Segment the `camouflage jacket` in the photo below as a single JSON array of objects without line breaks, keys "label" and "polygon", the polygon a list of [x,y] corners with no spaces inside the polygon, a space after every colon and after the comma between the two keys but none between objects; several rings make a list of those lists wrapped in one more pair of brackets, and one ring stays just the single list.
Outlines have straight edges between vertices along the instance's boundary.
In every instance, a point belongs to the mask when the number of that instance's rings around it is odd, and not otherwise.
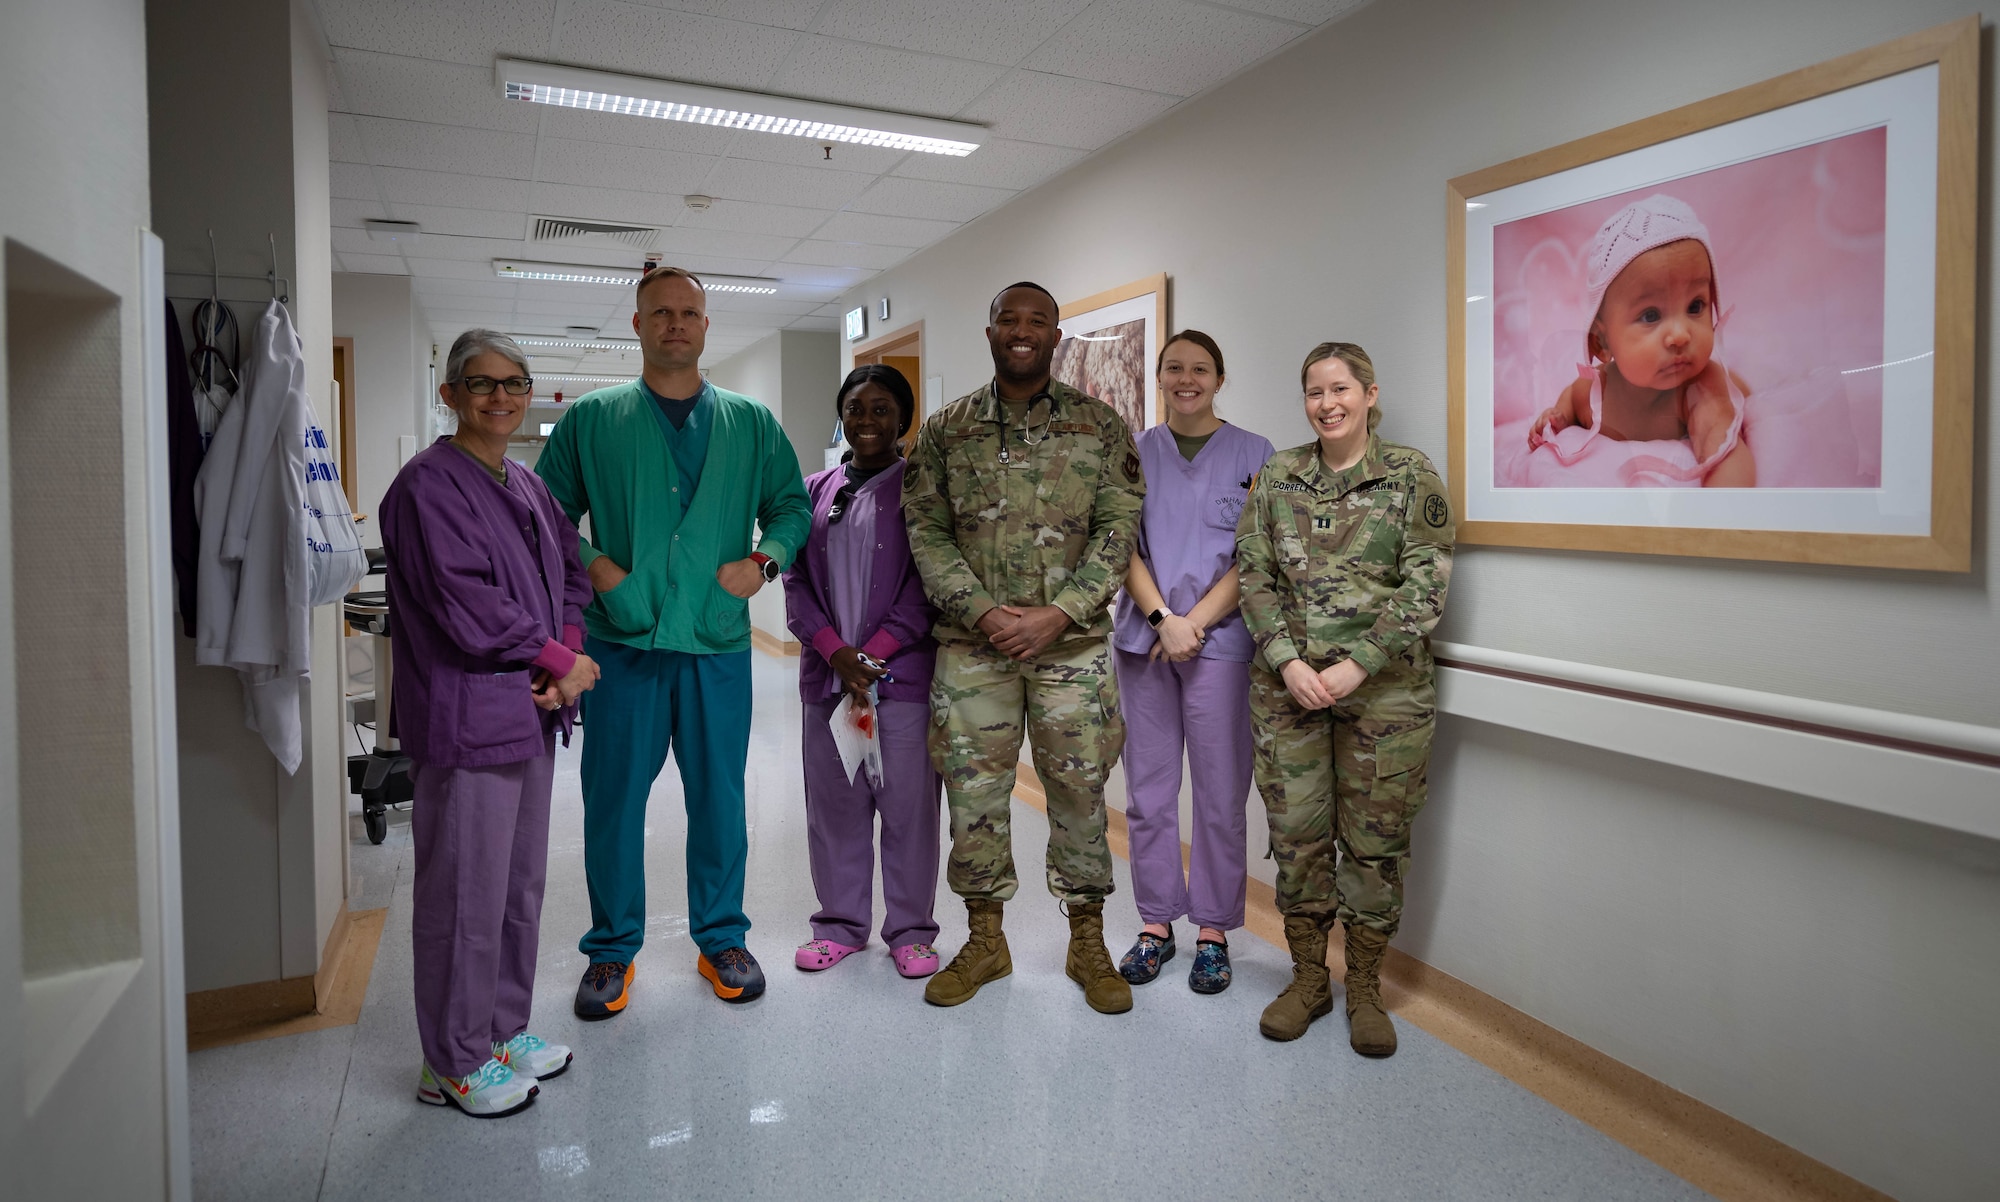
[{"label": "camouflage jacket", "polygon": [[1112,407],[1059,381],[1051,381],[1046,400],[1037,398],[1020,426],[1005,426],[1005,407],[990,384],[943,407],[923,423],[909,458],[901,497],[913,555],[931,601],[942,611],[935,632],[940,640],[984,642],[977,620],[995,605],[1058,606],[1087,634],[1103,637],[1111,627],[1108,605],[1123,581],[1146,488],[1135,447],[1125,423]]},{"label": "camouflage jacket", "polygon": [[1242,588],[1241,611],[1264,664],[1275,672],[1295,658],[1318,670],[1350,657],[1373,677],[1394,660],[1418,669],[1429,665],[1428,636],[1442,614],[1450,575],[1455,527],[1446,490],[1425,454],[1372,436],[1365,456],[1353,469],[1338,474],[1325,469],[1315,443],[1277,452],[1259,474],[1237,527],[1237,556]]}]

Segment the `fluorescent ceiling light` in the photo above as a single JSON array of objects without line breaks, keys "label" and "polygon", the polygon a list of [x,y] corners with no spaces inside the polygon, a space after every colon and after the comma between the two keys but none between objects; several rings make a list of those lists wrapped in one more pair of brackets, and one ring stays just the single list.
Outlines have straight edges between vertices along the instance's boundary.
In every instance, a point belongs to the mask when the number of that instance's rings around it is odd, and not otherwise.
[{"label": "fluorescent ceiling light", "polygon": [[[642,270],[588,265],[508,260],[493,260],[495,275],[504,279],[623,286],[629,287],[637,283],[643,274]],[[768,278],[695,273],[702,282],[705,292],[770,296],[777,294],[779,281]]]},{"label": "fluorescent ceiling light", "polygon": [[627,383],[634,377],[628,375],[595,375],[549,374],[536,373],[533,378],[539,383],[555,381],[591,383]]},{"label": "fluorescent ceiling light", "polygon": [[496,82],[503,98],[808,138],[818,141],[857,144],[961,157],[970,154],[986,141],[989,132],[979,125],[850,106],[505,58],[496,60]]},{"label": "fluorescent ceiling light", "polygon": [[602,340],[565,338],[542,336],[510,335],[516,343],[525,347],[541,347],[591,351],[638,350],[640,345],[637,340]]}]

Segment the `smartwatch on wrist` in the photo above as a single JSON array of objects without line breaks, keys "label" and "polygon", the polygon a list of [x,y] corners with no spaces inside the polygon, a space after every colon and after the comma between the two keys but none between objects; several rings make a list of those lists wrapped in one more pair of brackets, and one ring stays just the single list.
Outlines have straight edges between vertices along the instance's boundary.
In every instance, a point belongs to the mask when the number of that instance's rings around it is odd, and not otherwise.
[{"label": "smartwatch on wrist", "polygon": [[1147,620],[1152,628],[1159,628],[1166,618],[1172,615],[1170,610],[1163,606],[1147,614]]},{"label": "smartwatch on wrist", "polygon": [[781,570],[775,560],[760,552],[754,552],[748,557],[758,564],[764,582],[774,582],[781,574]]}]

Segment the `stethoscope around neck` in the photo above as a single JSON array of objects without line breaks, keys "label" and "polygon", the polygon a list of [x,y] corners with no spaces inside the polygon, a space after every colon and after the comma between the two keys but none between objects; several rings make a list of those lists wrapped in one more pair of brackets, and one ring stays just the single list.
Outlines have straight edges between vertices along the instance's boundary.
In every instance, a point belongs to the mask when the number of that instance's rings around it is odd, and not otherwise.
[{"label": "stethoscope around neck", "polygon": [[[1029,437],[1034,425],[1031,421],[1020,429],[1021,441],[1031,448],[1037,446],[1048,437],[1052,425],[1055,402],[1051,390],[1046,388],[1032,395],[1028,400],[1025,412],[1031,415],[1035,402],[1043,400],[1048,400],[1047,415],[1041,424],[1041,432],[1033,437]],[[1011,453],[1007,445],[1010,428],[1006,420],[1007,401],[999,397],[997,387],[994,394],[1000,404],[1001,416],[1001,445],[998,457],[1002,464],[1011,464]]]}]

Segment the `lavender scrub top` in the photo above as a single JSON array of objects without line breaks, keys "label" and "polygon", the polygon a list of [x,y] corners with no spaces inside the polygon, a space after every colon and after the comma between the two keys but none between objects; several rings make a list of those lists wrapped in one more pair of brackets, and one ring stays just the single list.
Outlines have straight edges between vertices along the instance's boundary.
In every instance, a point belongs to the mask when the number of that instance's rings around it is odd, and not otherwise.
[{"label": "lavender scrub top", "polygon": [[[1268,440],[1225,421],[1190,461],[1183,457],[1168,426],[1162,422],[1134,437],[1147,485],[1135,547],[1172,612],[1185,616],[1235,563],[1237,522],[1248,496],[1249,485],[1275,450]],[[1199,657],[1248,663],[1256,650],[1239,612],[1234,610],[1209,630]],[[1158,637],[1129,593],[1121,589],[1116,602],[1113,643],[1121,651],[1140,654],[1150,651]]]}]

